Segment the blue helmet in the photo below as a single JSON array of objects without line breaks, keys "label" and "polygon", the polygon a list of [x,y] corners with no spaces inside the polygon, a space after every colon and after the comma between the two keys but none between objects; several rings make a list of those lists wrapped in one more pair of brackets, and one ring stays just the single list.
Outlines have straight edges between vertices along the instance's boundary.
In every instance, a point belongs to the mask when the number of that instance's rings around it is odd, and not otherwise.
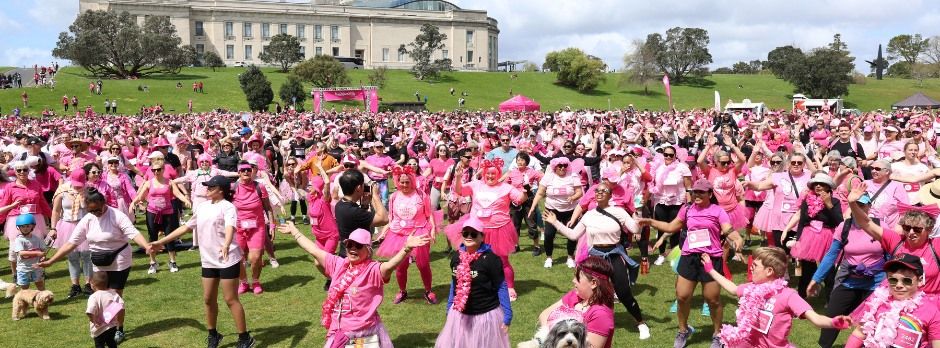
[{"label": "blue helmet", "polygon": [[21,214],[17,217],[16,222],[16,226],[30,225],[34,225],[35,223],[35,219],[33,215],[31,214]]}]

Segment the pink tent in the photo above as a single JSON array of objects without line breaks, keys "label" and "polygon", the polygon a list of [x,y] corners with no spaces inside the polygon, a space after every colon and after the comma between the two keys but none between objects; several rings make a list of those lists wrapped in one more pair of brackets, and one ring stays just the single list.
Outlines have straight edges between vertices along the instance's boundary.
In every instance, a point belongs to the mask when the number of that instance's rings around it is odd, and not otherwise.
[{"label": "pink tent", "polygon": [[510,111],[540,111],[540,106],[537,102],[522,95],[517,95],[499,104],[499,112]]}]

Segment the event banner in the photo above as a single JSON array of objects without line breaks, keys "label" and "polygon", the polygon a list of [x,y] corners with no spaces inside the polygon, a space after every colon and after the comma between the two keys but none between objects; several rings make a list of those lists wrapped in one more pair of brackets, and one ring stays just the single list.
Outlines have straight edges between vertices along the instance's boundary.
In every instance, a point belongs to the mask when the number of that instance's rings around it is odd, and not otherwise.
[{"label": "event banner", "polygon": [[378,113],[378,95],[377,90],[371,89],[350,89],[348,90],[319,90],[313,92],[314,106],[314,112],[320,112],[322,107],[323,102],[352,100],[360,100],[364,101],[367,109],[372,113]]}]

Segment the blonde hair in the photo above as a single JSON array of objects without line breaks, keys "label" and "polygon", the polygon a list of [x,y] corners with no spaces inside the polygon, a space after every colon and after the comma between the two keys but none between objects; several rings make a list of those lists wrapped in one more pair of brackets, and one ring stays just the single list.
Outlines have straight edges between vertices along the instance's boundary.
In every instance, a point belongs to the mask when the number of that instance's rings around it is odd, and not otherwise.
[{"label": "blonde hair", "polygon": [[786,274],[788,267],[788,257],[785,251],[778,247],[758,247],[752,254],[755,260],[760,260],[764,267],[771,268],[774,272],[775,276],[780,277],[784,276]]}]

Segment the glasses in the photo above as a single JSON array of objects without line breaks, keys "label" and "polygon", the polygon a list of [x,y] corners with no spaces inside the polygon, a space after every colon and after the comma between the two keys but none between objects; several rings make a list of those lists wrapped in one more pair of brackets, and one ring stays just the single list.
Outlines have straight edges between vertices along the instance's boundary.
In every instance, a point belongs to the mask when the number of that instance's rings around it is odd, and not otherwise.
[{"label": "glasses", "polygon": [[568,149],[572,148],[572,146],[570,145],[564,145],[563,148]]},{"label": "glasses", "polygon": [[114,151],[120,151],[120,148],[114,147],[116,148],[112,148],[109,150]]},{"label": "glasses", "polygon": [[663,152],[663,156],[666,158],[673,158],[677,155],[674,153],[669,153]]},{"label": "glasses", "polygon": [[249,168],[245,168],[243,169],[239,169],[238,172],[241,173],[250,173],[251,171],[251,169]]},{"label": "glasses", "polygon": [[15,172],[18,173],[24,173],[28,171],[28,169],[24,168],[19,168],[15,169]]},{"label": "glasses", "polygon": [[344,242],[344,246],[346,250],[357,250],[362,249],[365,245],[359,243],[351,240],[348,240]]},{"label": "glasses", "polygon": [[344,163],[343,165],[345,169],[350,169],[355,168],[355,164],[349,163]]},{"label": "glasses", "polygon": [[780,160],[773,160],[775,161],[770,161],[770,164],[775,166],[780,164],[783,162]]},{"label": "glasses", "polygon": [[462,231],[462,237],[464,238],[468,238],[475,239],[483,233],[473,230],[470,231]]},{"label": "glasses", "polygon": [[93,175],[101,174],[100,173],[100,171],[96,170],[91,170],[93,171],[89,171],[88,174]]},{"label": "glasses", "polygon": [[871,168],[872,172],[877,172],[882,171],[888,169],[886,168],[880,167],[876,167],[872,166]]},{"label": "glasses", "polygon": [[709,193],[709,191],[705,190],[690,190],[688,191],[690,194],[697,195],[701,195]]},{"label": "glasses", "polygon": [[463,156],[460,158],[468,160],[472,159],[472,157],[470,156]]},{"label": "glasses", "polygon": [[113,160],[106,162],[110,165],[115,165],[119,164],[119,161],[115,160]]},{"label": "glasses", "polygon": [[895,286],[899,283],[903,284],[905,286],[909,287],[914,285],[915,278],[903,277],[888,277],[887,280],[890,286]]},{"label": "glasses", "polygon": [[291,166],[293,166],[297,164],[294,162],[289,162],[287,163],[286,164],[286,165]]},{"label": "glasses", "polygon": [[568,166],[568,164],[558,164],[554,167],[559,168],[567,168]]},{"label": "glasses", "polygon": [[596,190],[595,188],[595,193],[600,194],[606,193],[610,193],[611,192],[610,189],[604,188],[597,188]]},{"label": "glasses", "polygon": [[900,226],[902,230],[909,233],[909,232],[913,232],[918,234],[924,231],[924,227],[905,225],[901,224],[903,225]]},{"label": "glasses", "polygon": [[507,138],[504,138],[499,140],[502,142],[508,142],[511,140]]},{"label": "glasses", "polygon": [[230,144],[224,144],[222,145],[223,149],[225,147],[232,147],[232,145]]},{"label": "glasses", "polygon": [[798,166],[803,165],[804,162],[800,161],[791,161],[790,164],[794,166]]},{"label": "glasses", "polygon": [[724,166],[727,166],[731,164],[733,162],[729,161],[719,161],[720,164]]}]

